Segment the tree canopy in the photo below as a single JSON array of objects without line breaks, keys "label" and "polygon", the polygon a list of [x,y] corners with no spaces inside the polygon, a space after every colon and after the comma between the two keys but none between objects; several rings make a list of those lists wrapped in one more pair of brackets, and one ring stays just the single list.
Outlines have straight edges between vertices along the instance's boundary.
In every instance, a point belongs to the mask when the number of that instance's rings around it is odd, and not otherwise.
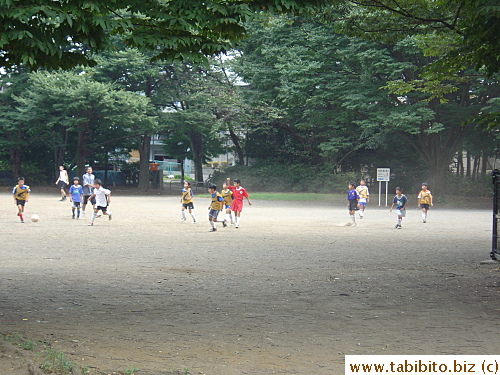
[{"label": "tree canopy", "polygon": [[254,17],[256,13],[264,10],[274,12],[300,12],[326,5],[327,0],[258,0],[236,1],[217,0],[197,1],[175,0],[33,0],[0,0],[0,66],[7,67],[22,64],[33,70],[40,67],[51,68],[70,68],[80,64],[95,64],[90,54],[113,48],[111,41],[112,35],[119,35],[127,46],[155,50],[154,58],[168,60],[176,59],[196,61],[202,61],[204,57],[229,50],[246,34],[245,23]]}]

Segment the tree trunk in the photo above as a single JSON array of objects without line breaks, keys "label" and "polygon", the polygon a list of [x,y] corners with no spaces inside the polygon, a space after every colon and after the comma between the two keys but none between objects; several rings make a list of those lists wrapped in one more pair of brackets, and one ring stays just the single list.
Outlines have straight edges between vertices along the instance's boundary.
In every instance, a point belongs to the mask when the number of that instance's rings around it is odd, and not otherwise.
[{"label": "tree trunk", "polygon": [[204,182],[203,173],[203,141],[202,134],[198,132],[194,131],[190,131],[189,134],[191,148],[193,157],[193,161],[195,166],[195,180],[198,182]]},{"label": "tree trunk", "polygon": [[141,190],[149,190],[149,161],[151,142],[151,135],[143,135],[137,137],[137,146],[139,153],[140,157],[139,172],[139,181],[138,188]]},{"label": "tree trunk", "polygon": [[85,163],[86,165],[88,151],[87,150],[87,144],[89,140],[91,135],[90,136],[89,124],[83,124],[78,132],[78,137],[76,154],[77,176],[81,177],[85,171]]},{"label": "tree trunk", "polygon": [[483,176],[486,175],[487,168],[488,162],[488,155],[483,149],[482,154],[481,173]]},{"label": "tree trunk", "polygon": [[240,165],[244,165],[244,153],[240,143],[239,137],[236,134],[231,126],[228,126],[229,134],[232,141],[234,145],[237,157],[237,164]]},{"label": "tree trunk", "polygon": [[472,164],[471,155],[469,151],[467,151],[466,158],[466,177],[470,179],[472,174]]}]

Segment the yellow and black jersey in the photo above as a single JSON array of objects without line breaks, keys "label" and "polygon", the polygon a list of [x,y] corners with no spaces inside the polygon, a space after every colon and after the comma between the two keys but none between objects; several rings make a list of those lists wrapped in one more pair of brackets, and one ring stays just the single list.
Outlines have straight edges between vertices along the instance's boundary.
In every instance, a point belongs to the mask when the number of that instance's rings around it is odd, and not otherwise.
[{"label": "yellow and black jersey", "polygon": [[216,192],[212,193],[214,194],[211,194],[211,204],[210,208],[213,210],[222,210],[223,208],[224,199],[223,198],[220,193]]},{"label": "yellow and black jersey", "polygon": [[433,196],[432,198],[432,196],[431,191],[427,190],[423,190],[418,194],[419,204],[431,204]]},{"label": "yellow and black jersey", "polygon": [[185,204],[192,203],[193,201],[193,195],[194,195],[191,189],[192,188],[183,188],[182,191],[182,195],[181,200],[182,198],[182,203]]},{"label": "yellow and black jersey", "polygon": [[356,189],[361,199],[362,198],[368,198],[369,194],[369,191],[367,186],[363,185],[359,185]]},{"label": "yellow and black jersey", "polygon": [[232,191],[229,189],[226,190],[221,192],[221,196],[222,196],[226,205],[231,206],[232,204],[233,199],[232,196]]},{"label": "yellow and black jersey", "polygon": [[29,192],[30,194],[30,190],[29,186],[25,185],[19,186],[20,185],[16,185],[13,189],[12,193],[16,197],[14,198],[18,200],[25,201],[28,197]]}]

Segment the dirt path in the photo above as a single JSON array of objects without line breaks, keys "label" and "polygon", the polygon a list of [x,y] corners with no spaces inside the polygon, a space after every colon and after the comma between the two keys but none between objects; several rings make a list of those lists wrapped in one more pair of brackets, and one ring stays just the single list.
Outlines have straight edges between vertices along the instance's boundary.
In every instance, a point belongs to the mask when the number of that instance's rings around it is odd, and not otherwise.
[{"label": "dirt path", "polygon": [[[491,212],[487,210],[430,210],[428,224],[422,224],[418,209],[410,210],[401,230],[394,229],[395,215],[372,204],[356,227],[345,227],[348,216],[342,202],[324,204],[254,201],[253,207],[245,206],[240,228],[229,227],[210,234],[207,218],[208,200],[198,199],[195,204],[198,224],[180,223],[178,197],[112,197],[113,220],[97,219],[94,227],[86,227],[87,220],[71,220],[69,202],[58,202],[57,195],[34,195],[27,206],[28,214],[37,213],[41,218],[39,223],[18,224],[10,194],[0,194],[0,333],[14,332],[45,342],[66,353],[70,360],[103,374],[139,368],[138,374],[159,374],[188,369],[191,374],[225,375],[234,374],[342,374],[344,354],[498,354],[500,304],[499,267],[478,264],[488,258],[491,240]],[[4,355],[0,360],[0,374],[3,365],[10,366],[10,358]],[[27,374],[19,370],[9,370],[8,375]]]}]

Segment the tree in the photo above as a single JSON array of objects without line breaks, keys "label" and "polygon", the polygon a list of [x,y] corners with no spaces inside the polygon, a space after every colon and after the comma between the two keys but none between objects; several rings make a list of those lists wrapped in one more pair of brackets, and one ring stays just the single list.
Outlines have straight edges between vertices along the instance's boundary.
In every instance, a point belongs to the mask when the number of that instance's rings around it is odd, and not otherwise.
[{"label": "tree", "polygon": [[[16,98],[19,112],[17,120],[20,124],[29,123],[33,140],[53,139],[52,148],[56,154],[61,154],[67,160],[74,160],[79,174],[83,174],[85,164],[94,159],[95,154],[107,145],[118,147],[119,143],[144,131],[144,128],[153,127],[155,123],[154,117],[148,115],[149,100],[145,97],[123,91],[117,90],[110,84],[99,83],[84,74],[77,74],[70,72],[59,72],[53,73],[40,72],[31,74],[30,81],[30,90]],[[60,159],[57,164],[62,164]]]},{"label": "tree", "polygon": [[232,1],[210,0],[201,2],[180,0],[163,1],[155,0],[91,0],[54,1],[50,0],[0,0],[0,61],[0,66],[6,67],[22,64],[34,70],[40,67],[67,69],[82,64],[96,64],[89,52],[98,52],[112,48],[111,35],[120,35],[126,45],[155,51],[155,59],[186,59],[194,61],[201,61],[207,56],[230,50],[246,33],[244,24],[261,11],[292,12],[306,11],[327,4],[326,0],[266,0]]}]

